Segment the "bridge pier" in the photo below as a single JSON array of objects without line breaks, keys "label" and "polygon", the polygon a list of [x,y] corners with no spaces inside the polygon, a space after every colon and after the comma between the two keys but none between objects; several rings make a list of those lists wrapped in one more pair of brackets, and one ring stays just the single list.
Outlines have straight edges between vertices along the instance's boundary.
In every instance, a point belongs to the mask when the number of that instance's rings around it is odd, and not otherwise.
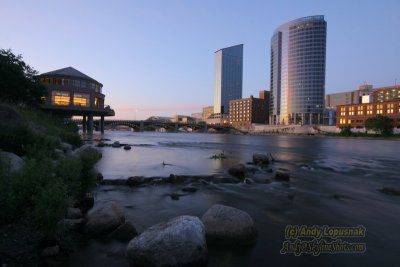
[{"label": "bridge pier", "polygon": [[139,131],[142,132],[144,132],[144,121],[140,121]]},{"label": "bridge pier", "polygon": [[92,135],[93,133],[93,115],[94,114],[90,113],[89,112],[88,117],[87,130],[88,134]]},{"label": "bridge pier", "polygon": [[83,115],[82,124],[82,129],[83,133],[86,133],[87,131],[87,119],[86,115]]},{"label": "bridge pier", "polygon": [[178,132],[179,128],[178,123],[175,123],[174,131],[177,132]]},{"label": "bridge pier", "polygon": [[204,127],[204,132],[207,133],[208,131],[208,127],[207,122]]},{"label": "bridge pier", "polygon": [[102,115],[100,121],[100,130],[101,134],[104,134],[104,115]]}]

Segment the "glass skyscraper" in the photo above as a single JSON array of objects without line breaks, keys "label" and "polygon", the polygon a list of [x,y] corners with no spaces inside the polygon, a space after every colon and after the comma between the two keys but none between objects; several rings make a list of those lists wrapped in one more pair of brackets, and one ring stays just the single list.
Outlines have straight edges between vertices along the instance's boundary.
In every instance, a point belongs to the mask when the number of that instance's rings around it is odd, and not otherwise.
[{"label": "glass skyscraper", "polygon": [[326,36],[327,24],[323,16],[311,16],[297,19],[284,24],[276,29],[271,39],[271,60],[270,87],[271,91],[270,100],[270,124],[310,124],[321,123],[323,116],[325,89]]},{"label": "glass skyscraper", "polygon": [[215,52],[215,75],[214,98],[214,113],[219,114],[229,114],[229,100],[242,99],[242,87],[243,65],[243,44],[238,45],[221,49]]}]

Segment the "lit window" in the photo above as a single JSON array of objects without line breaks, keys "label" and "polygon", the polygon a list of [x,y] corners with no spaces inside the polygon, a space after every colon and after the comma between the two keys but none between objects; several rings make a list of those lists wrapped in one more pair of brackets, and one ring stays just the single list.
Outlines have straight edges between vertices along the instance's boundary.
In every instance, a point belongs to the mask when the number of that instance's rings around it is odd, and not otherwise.
[{"label": "lit window", "polygon": [[86,107],[89,106],[89,102],[90,96],[87,94],[79,94],[75,93],[74,96],[73,102],[75,106],[82,106]]},{"label": "lit window", "polygon": [[52,91],[52,104],[55,105],[60,105],[65,106],[69,105],[70,101],[70,99],[69,92],[63,91]]}]

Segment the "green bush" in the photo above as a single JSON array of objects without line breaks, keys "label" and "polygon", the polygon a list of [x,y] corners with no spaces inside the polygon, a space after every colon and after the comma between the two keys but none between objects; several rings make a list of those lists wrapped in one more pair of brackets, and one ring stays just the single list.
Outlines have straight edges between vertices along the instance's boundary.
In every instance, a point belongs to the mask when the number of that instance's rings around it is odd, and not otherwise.
[{"label": "green bush", "polygon": [[353,134],[351,130],[351,126],[345,126],[341,128],[340,135],[345,136],[351,136]]}]

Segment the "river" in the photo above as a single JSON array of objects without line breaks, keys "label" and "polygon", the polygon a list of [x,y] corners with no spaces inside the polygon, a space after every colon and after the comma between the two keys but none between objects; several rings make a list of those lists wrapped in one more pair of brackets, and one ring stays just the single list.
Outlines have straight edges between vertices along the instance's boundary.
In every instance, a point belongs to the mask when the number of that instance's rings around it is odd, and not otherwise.
[{"label": "river", "polygon": [[[246,249],[209,249],[209,266],[398,266],[398,250],[400,238],[400,196],[389,195],[378,191],[384,187],[400,187],[400,169],[399,140],[302,136],[263,136],[181,133],[143,133],[124,131],[108,131],[102,136],[93,136],[132,145],[132,149],[128,151],[118,148],[100,147],[103,156],[96,166],[106,179],[118,179],[133,176],[155,176],[166,177],[171,174],[194,175],[213,175],[229,176],[226,169],[234,164],[251,162],[253,153],[271,153],[275,159],[274,169],[282,167],[291,171],[291,182],[275,181],[270,173],[262,173],[270,183],[197,185],[199,191],[172,201],[170,194],[181,189],[183,185],[163,185],[135,187],[104,185],[94,189],[95,203],[112,200],[121,203],[125,209],[126,219],[133,223],[139,233],[155,224],[180,215],[192,215],[201,217],[210,206],[217,203],[235,207],[246,211],[254,220],[258,233],[257,243]],[[281,254],[287,225],[297,225],[343,227],[365,226],[365,237],[344,237],[339,240],[356,243],[366,243],[366,253],[322,253],[318,256],[307,254],[296,256],[292,254]],[[129,266],[124,254],[127,243],[93,240],[68,258],[68,266]],[[223,152],[227,159],[217,160],[209,157]],[[328,242],[333,240],[324,238]]]}]

